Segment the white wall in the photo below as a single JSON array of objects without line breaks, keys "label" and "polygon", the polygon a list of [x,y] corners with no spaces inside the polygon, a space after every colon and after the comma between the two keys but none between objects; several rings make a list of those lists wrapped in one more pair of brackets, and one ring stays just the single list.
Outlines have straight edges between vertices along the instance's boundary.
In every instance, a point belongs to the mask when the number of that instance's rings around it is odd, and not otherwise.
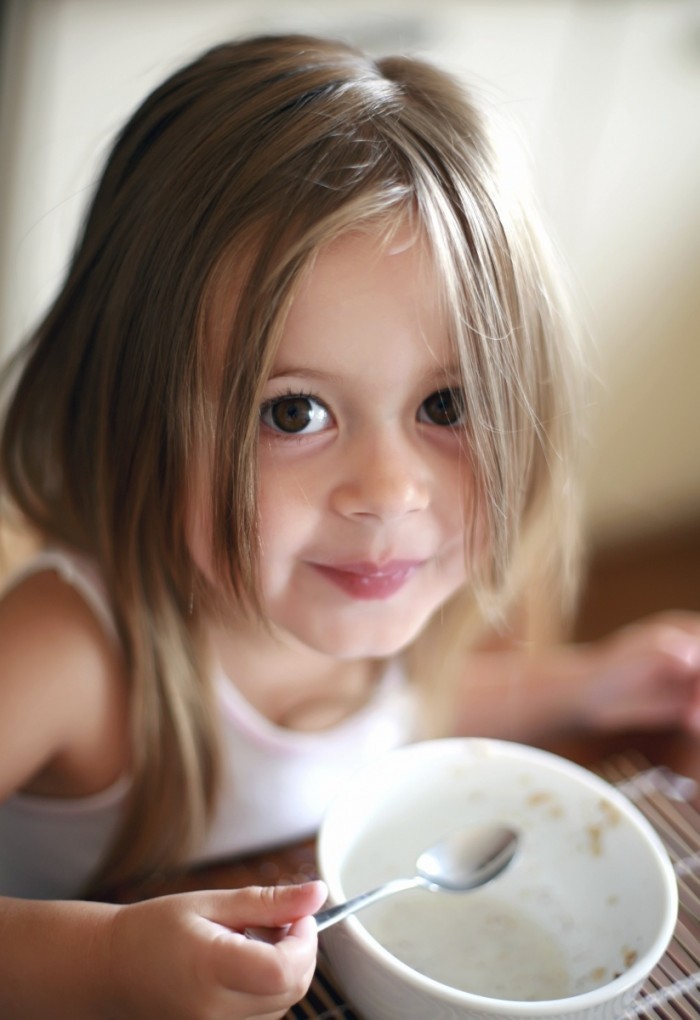
[{"label": "white wall", "polygon": [[241,32],[298,29],[338,34],[378,52],[404,48],[437,58],[478,85],[520,129],[532,154],[541,202],[576,279],[595,348],[601,387],[597,390],[588,485],[590,526],[596,539],[605,541],[700,515],[700,4],[680,0],[345,0],[8,0],[5,19],[0,162],[0,349],[9,349],[36,318],[58,286],[82,210],[114,131],[144,94],[177,65],[211,43]]}]

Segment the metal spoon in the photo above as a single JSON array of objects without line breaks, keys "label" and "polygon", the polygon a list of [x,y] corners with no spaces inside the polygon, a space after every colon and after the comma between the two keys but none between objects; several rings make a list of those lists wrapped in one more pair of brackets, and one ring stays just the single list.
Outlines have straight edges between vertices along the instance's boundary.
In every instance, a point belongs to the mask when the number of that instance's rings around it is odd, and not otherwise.
[{"label": "metal spoon", "polygon": [[[391,895],[417,887],[424,887],[432,891],[441,890],[460,892],[475,889],[493,880],[509,865],[515,854],[519,840],[519,834],[511,828],[496,824],[486,824],[466,829],[458,830],[422,853],[416,861],[416,873],[412,878],[390,880],[367,892],[358,895],[342,903],[322,910],[314,915],[319,932],[372,903]],[[261,941],[278,942],[284,935],[288,928],[256,928],[245,929],[248,937]]]},{"label": "metal spoon", "polygon": [[315,916],[319,932],[372,903],[384,898],[415,887],[424,887],[432,891],[439,890],[461,892],[475,889],[493,880],[509,865],[517,849],[519,837],[514,829],[500,825],[486,824],[481,826],[457,831],[422,853],[416,861],[416,873],[412,878],[390,880],[367,892],[358,895],[342,903],[320,911]]}]

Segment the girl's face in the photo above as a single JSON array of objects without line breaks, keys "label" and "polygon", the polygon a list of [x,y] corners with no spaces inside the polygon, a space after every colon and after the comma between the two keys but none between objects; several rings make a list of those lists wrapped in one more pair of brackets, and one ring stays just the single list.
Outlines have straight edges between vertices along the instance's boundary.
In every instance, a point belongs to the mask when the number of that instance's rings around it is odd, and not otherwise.
[{"label": "girl's face", "polygon": [[459,378],[431,265],[420,243],[406,237],[382,248],[371,235],[346,235],[323,251],[292,306],[265,390],[260,416],[259,449],[260,588],[265,611],[276,631],[312,650],[340,658],[390,655],[409,643],[432,615],[465,581],[465,503],[470,466],[460,428],[464,416]]}]

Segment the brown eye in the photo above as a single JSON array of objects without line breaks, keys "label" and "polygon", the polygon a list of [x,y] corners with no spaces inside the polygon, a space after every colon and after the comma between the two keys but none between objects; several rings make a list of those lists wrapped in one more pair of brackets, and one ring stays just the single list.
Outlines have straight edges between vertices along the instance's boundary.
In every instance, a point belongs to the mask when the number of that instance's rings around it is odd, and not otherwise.
[{"label": "brown eye", "polygon": [[330,419],[329,413],[325,407],[313,398],[302,395],[291,395],[268,401],[261,409],[260,416],[263,423],[274,431],[293,435],[302,433],[309,434],[321,431],[328,426]]},{"label": "brown eye", "polygon": [[424,401],[419,410],[419,420],[435,425],[448,427],[463,424],[465,415],[464,396],[459,389],[447,388],[435,392]]}]

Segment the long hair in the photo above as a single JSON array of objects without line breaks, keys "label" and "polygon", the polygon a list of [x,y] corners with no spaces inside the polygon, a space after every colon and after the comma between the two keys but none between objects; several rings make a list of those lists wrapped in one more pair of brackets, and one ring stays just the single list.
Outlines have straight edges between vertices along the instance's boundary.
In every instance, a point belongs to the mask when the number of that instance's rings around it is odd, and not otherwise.
[{"label": "long hair", "polygon": [[[571,466],[578,428],[573,346],[536,217],[500,164],[487,121],[453,78],[414,58],[371,59],[346,44],[301,36],[257,37],[216,47],[174,74],[147,98],[118,136],[95,194],[62,292],[8,374],[14,381],[3,432],[0,469],[9,498],[48,539],[78,549],[98,561],[111,595],[131,682],[133,781],[126,817],[94,887],[120,882],[174,863],[203,831],[212,808],[217,778],[216,727],[195,610],[189,613],[191,594],[206,589],[188,551],[186,512],[188,484],[201,445],[214,449],[213,547],[232,597],[256,606],[256,455],[260,394],[294,291],[322,245],[346,231],[365,226],[387,230],[408,219],[425,240],[438,270],[468,410],[464,436],[477,483],[465,556],[473,558],[474,588],[464,598],[495,604],[514,586],[522,551],[546,520],[546,538],[534,559],[556,579],[572,577],[574,491]],[[224,323],[219,387],[213,400],[206,312],[227,274],[236,279],[238,298],[231,323]]]}]

